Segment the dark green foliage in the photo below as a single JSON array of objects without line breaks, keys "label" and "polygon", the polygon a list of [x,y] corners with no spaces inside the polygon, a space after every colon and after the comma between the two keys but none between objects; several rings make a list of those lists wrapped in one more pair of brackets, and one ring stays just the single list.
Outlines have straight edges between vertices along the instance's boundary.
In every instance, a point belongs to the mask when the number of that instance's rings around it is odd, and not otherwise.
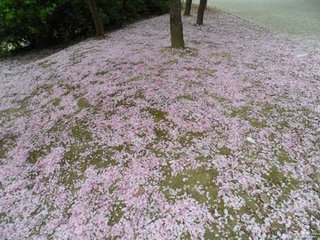
[{"label": "dark green foliage", "polygon": [[[84,0],[0,0],[0,51],[24,47],[37,47],[46,46],[59,43],[65,43],[71,40],[94,35],[94,27],[88,6]],[[118,28],[124,24],[134,20],[152,15],[161,14],[168,12],[168,5],[167,0],[97,0],[98,5],[106,30]]]}]

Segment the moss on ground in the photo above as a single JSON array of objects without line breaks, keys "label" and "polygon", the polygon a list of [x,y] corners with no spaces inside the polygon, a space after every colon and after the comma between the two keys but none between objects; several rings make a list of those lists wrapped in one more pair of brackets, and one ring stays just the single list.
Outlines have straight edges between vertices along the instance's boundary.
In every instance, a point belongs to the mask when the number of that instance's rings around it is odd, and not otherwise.
[{"label": "moss on ground", "polygon": [[92,134],[88,129],[87,124],[84,122],[79,122],[71,128],[71,133],[72,137],[80,141],[91,141],[93,138]]},{"label": "moss on ground", "polygon": [[254,127],[259,128],[264,128],[268,126],[266,122],[264,121],[259,120],[255,118],[250,120],[250,124]]},{"label": "moss on ground", "polygon": [[90,165],[92,165],[96,167],[97,168],[103,169],[107,169],[108,167],[116,165],[117,162],[113,158],[114,153],[113,152],[112,150],[104,149],[101,147],[98,148],[98,149],[94,151],[86,157],[85,162],[84,160],[81,164],[81,168],[84,169],[85,169]]},{"label": "moss on ground", "polygon": [[283,149],[280,149],[278,152],[278,159],[281,164],[284,164],[288,162],[292,162],[293,161],[290,157],[288,153]]},{"label": "moss on ground", "polygon": [[160,128],[154,128],[154,130],[156,137],[157,140],[166,140],[170,137],[169,136],[168,132]]},{"label": "moss on ground", "polygon": [[[214,169],[207,169],[202,167],[195,169],[191,169],[185,170],[178,174],[173,177],[169,169],[165,170],[164,179],[160,182],[160,186],[165,196],[168,201],[174,201],[176,197],[171,195],[170,190],[176,190],[180,195],[185,193],[190,196],[196,200],[200,203],[209,202],[215,200],[217,196],[219,188],[214,182],[214,181],[218,175],[218,171]],[[204,192],[202,194],[201,190]],[[198,189],[201,189],[199,192]]]},{"label": "moss on ground", "polygon": [[279,123],[278,123],[276,127],[277,130],[280,131],[284,131],[284,130],[289,128],[290,127],[287,121],[283,121]]},{"label": "moss on ground", "polygon": [[181,95],[177,98],[179,99],[183,99],[191,101],[195,101],[196,99],[196,97],[190,94],[185,94]]},{"label": "moss on ground", "polygon": [[77,104],[80,109],[82,109],[90,107],[90,103],[89,102],[85,97],[82,97],[78,99]]},{"label": "moss on ground", "polygon": [[216,57],[220,57],[224,58],[229,61],[231,61],[233,58],[233,54],[229,52],[225,51],[220,51],[222,52],[213,52],[212,55]]},{"label": "moss on ground", "polygon": [[218,148],[218,150],[219,154],[227,156],[230,156],[232,154],[232,150],[230,148],[226,147],[220,147],[222,148]]},{"label": "moss on ground", "polygon": [[156,122],[164,121],[167,120],[167,115],[169,115],[165,112],[161,110],[154,108],[146,108],[145,111],[147,111],[150,115],[151,113],[151,115]]},{"label": "moss on ground", "polygon": [[52,105],[55,107],[59,106],[61,101],[61,98],[56,98],[52,101]]},{"label": "moss on ground", "polygon": [[108,224],[109,226],[113,226],[119,222],[123,216],[124,214],[124,210],[122,209],[126,206],[125,205],[122,201],[116,201],[110,208],[110,212]]},{"label": "moss on ground", "polygon": [[15,145],[16,138],[15,136],[10,134],[7,134],[3,136],[1,140],[0,138],[0,159],[4,159],[6,157],[7,153],[8,150],[14,145]]},{"label": "moss on ground", "polygon": [[29,151],[29,155],[27,161],[33,164],[34,164],[39,160],[47,155],[50,151],[52,147],[49,145],[47,146],[41,146],[34,149],[30,152]]},{"label": "moss on ground", "polygon": [[248,106],[244,106],[233,110],[231,114],[231,117],[238,117],[244,119],[248,119],[248,117],[250,113],[250,107]]},{"label": "moss on ground", "polygon": [[284,198],[288,197],[291,191],[297,189],[299,186],[299,181],[291,176],[290,174],[283,173],[279,171],[277,167],[273,166],[272,166],[268,173],[263,175],[263,177],[267,182],[268,184],[272,186],[279,187],[282,189],[283,194],[282,198],[278,199],[280,200]]},{"label": "moss on ground", "polygon": [[269,141],[275,141],[276,137],[276,134],[274,133],[270,133],[268,137]]},{"label": "moss on ground", "polygon": [[179,139],[179,143],[183,146],[189,146],[193,144],[194,140],[198,139],[204,136],[204,133],[202,132],[187,132],[181,135]]}]

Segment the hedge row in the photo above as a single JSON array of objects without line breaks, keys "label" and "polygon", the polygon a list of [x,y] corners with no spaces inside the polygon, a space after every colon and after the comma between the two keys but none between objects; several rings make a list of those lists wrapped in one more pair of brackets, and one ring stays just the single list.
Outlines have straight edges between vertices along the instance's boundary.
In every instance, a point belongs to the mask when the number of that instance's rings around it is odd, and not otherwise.
[{"label": "hedge row", "polygon": [[[10,48],[13,49],[26,46],[31,47],[47,46],[59,43],[65,43],[78,38],[93,35],[94,31],[93,24],[89,10],[85,0],[0,0],[0,47],[2,50]],[[97,1],[106,30],[118,28],[128,22],[153,15],[158,15],[168,12],[168,0],[97,0]]]}]

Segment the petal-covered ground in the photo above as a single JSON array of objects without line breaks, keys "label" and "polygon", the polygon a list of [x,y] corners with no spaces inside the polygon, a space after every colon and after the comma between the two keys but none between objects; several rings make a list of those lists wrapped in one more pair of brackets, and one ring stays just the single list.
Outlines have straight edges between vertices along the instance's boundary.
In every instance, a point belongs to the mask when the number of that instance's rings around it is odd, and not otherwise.
[{"label": "petal-covered ground", "polygon": [[28,57],[12,60],[3,60],[0,64],[1,103],[0,108],[0,239],[193,239],[250,238],[256,239],[275,238],[310,238],[320,232],[320,53],[315,49],[252,25],[240,19],[221,12],[207,14],[205,27],[194,26],[194,17],[184,19],[185,39],[189,48],[185,50],[173,50],[169,48],[168,16],[157,17],[131,25],[122,30],[111,33],[102,41],[89,40],[37,60]]}]

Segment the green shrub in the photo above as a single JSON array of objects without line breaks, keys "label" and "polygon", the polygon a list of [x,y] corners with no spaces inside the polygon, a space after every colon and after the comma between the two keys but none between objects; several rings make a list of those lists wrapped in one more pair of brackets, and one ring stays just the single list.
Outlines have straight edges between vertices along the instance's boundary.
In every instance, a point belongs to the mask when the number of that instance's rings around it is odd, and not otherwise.
[{"label": "green shrub", "polygon": [[[92,35],[94,32],[93,24],[90,13],[85,0],[0,0],[0,49],[3,51],[24,47],[39,47],[51,45],[59,43],[66,43],[71,40]],[[131,21],[152,15],[162,14],[168,12],[168,0],[97,0],[105,26],[105,30],[118,28]]]}]

